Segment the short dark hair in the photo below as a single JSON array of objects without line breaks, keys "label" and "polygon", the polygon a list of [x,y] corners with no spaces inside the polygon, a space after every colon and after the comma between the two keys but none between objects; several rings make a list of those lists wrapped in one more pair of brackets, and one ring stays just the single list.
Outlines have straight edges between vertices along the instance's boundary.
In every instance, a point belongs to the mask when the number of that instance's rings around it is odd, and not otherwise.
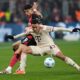
[{"label": "short dark hair", "polygon": [[34,24],[38,23],[38,24],[42,23],[41,20],[41,16],[40,15],[32,14],[32,24]]},{"label": "short dark hair", "polygon": [[32,7],[32,5],[28,4],[24,6],[23,10],[31,9]]}]

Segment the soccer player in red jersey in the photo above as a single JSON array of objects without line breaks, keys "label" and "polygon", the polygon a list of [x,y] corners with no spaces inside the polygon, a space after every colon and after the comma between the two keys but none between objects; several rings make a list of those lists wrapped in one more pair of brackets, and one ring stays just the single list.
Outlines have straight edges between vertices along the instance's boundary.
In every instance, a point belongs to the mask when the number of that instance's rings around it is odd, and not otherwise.
[{"label": "soccer player in red jersey", "polygon": [[[31,23],[32,23],[32,14],[36,14],[36,15],[39,15],[39,17],[42,17],[41,13],[39,11],[37,11],[37,9],[34,6],[36,6],[36,2],[35,5],[32,6],[32,5],[29,4],[28,5],[24,6],[24,11],[25,13],[29,19],[28,19],[28,27],[25,30],[27,29],[28,30],[28,29],[31,29]],[[36,43],[33,37],[31,34],[28,34],[26,37],[24,37],[24,39],[22,39],[21,41],[17,41],[16,43],[13,44],[13,49],[15,54],[16,49],[17,50],[20,44],[23,44],[29,46],[29,45],[36,45]],[[2,73],[7,73],[7,74],[10,74],[12,70],[12,69],[16,63],[21,59],[21,57],[25,57],[25,61],[26,61],[26,55],[23,54],[21,55],[19,54],[19,55],[13,54],[13,55],[10,61],[9,66],[4,71],[2,71]],[[23,73],[25,73],[25,69]],[[8,37],[10,37],[9,35]],[[26,66],[26,65],[23,65]],[[26,64],[24,63],[24,64]],[[34,7],[34,8],[33,7]]]}]

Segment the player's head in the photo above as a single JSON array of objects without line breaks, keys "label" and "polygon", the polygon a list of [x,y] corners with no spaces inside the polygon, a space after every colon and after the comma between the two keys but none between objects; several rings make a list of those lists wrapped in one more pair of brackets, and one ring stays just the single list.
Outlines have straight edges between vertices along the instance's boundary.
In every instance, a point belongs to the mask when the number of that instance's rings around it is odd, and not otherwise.
[{"label": "player's head", "polygon": [[39,32],[40,28],[41,21],[41,17],[35,14],[32,14],[32,27],[35,32]]},{"label": "player's head", "polygon": [[24,6],[24,11],[27,16],[33,15],[32,14],[33,12],[32,5],[28,4]]},{"label": "player's head", "polygon": [[32,24],[41,24],[41,20],[42,20],[41,16],[36,14],[32,14]]}]

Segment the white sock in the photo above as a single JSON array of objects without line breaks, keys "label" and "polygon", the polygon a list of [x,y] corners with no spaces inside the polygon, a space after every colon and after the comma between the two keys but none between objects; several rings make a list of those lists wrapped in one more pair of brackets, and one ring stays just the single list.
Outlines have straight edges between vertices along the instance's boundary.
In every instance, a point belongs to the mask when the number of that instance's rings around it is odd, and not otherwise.
[{"label": "white sock", "polygon": [[25,71],[26,64],[27,54],[26,53],[22,53],[21,55],[20,66],[20,70],[24,70]]},{"label": "white sock", "polygon": [[68,57],[66,57],[65,62],[70,65],[77,69],[78,70],[80,70],[80,66],[74,61],[70,58]]},{"label": "white sock", "polygon": [[11,73],[12,71],[12,67],[10,66],[9,65],[6,69],[7,72]]}]

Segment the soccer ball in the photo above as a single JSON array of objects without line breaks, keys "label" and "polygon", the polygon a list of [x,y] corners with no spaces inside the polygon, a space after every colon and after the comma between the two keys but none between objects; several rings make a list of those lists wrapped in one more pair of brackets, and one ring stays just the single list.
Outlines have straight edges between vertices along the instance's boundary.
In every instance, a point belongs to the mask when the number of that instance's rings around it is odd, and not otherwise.
[{"label": "soccer ball", "polygon": [[47,57],[44,61],[44,66],[48,68],[54,67],[55,63],[55,60],[51,57]]}]

